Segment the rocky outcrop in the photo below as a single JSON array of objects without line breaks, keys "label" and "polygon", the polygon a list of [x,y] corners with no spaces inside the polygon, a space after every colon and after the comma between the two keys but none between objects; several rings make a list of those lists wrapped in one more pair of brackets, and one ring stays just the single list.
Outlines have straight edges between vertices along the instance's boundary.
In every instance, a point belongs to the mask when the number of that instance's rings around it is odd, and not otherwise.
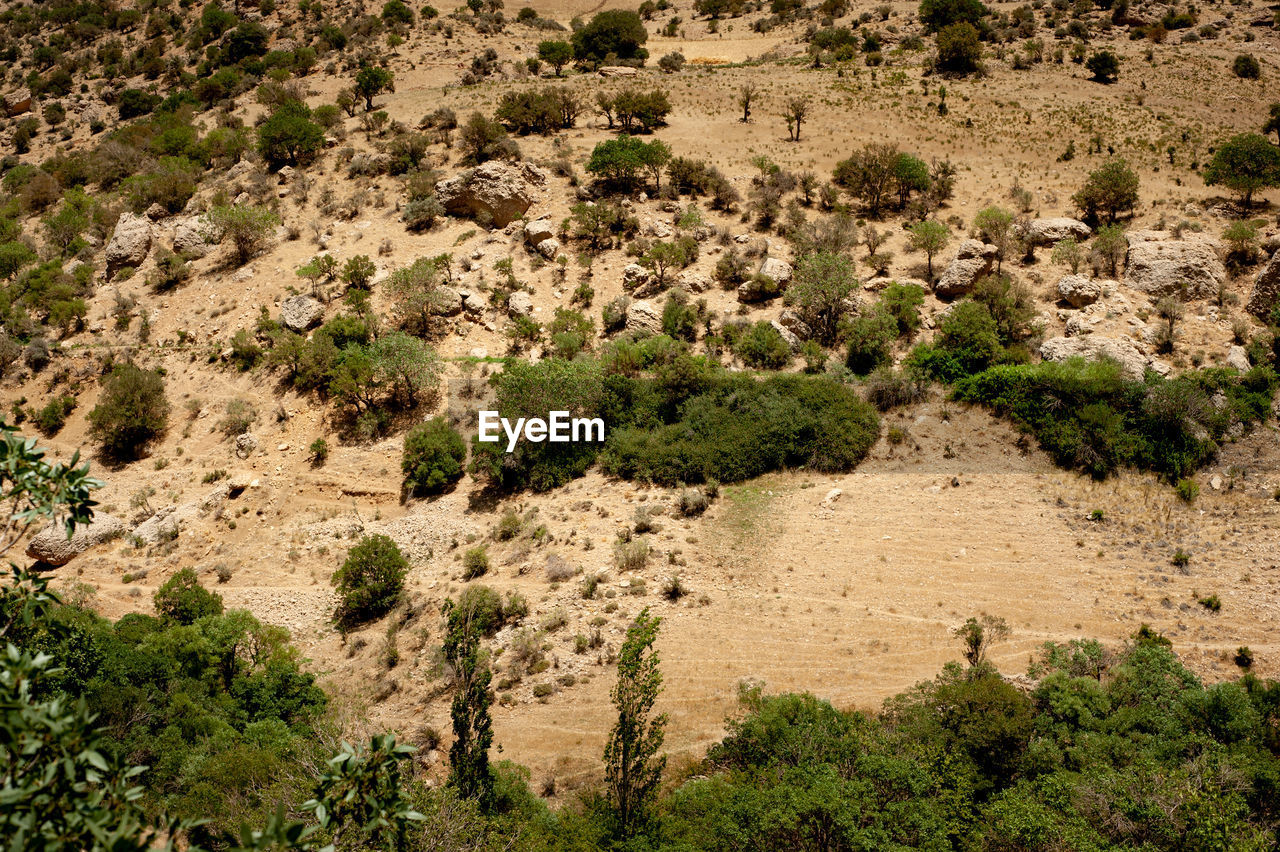
[{"label": "rocky outcrop", "polygon": [[933,285],[934,292],[941,298],[954,298],[969,293],[978,279],[990,273],[998,250],[996,246],[983,243],[979,240],[970,239],[964,241],[959,248],[955,257],[944,270]]},{"label": "rocky outcrop", "polygon": [[1136,231],[1127,235],[1129,244],[1124,273],[1125,284],[1137,290],[1155,296],[1173,295],[1183,299],[1203,299],[1216,297],[1225,281],[1226,272],[1219,254],[1220,246],[1216,240],[1194,234],[1181,239],[1168,239],[1168,233],[1156,231]]},{"label": "rocky outcrop", "polygon": [[450,214],[460,216],[490,218],[496,227],[504,227],[525,214],[547,181],[547,172],[529,163],[511,163],[500,161],[491,161],[443,181],[437,186],[436,197]]},{"label": "rocky outcrop", "polygon": [[650,302],[642,300],[633,301],[628,307],[626,317],[626,330],[653,335],[660,334],[662,330],[662,323],[661,310]]},{"label": "rocky outcrop", "polygon": [[281,323],[294,332],[304,332],[318,324],[323,317],[325,309],[321,302],[307,295],[296,295],[284,300],[281,304]]},{"label": "rocky outcrop", "polygon": [[127,266],[136,267],[144,261],[151,247],[153,223],[145,217],[126,211],[120,217],[106,249],[105,258],[108,270],[114,270]]},{"label": "rocky outcrop", "polygon": [[173,251],[187,259],[195,259],[202,258],[211,253],[220,241],[218,229],[203,216],[193,216],[179,221],[175,227],[173,241]]},{"label": "rocky outcrop", "polygon": [[1040,346],[1040,356],[1047,361],[1063,362],[1075,357],[1091,360],[1109,359],[1118,362],[1127,376],[1134,379],[1142,379],[1147,365],[1146,359],[1131,340],[1091,334],[1077,337],[1058,337],[1047,340]]},{"label": "rocky outcrop", "polygon": [[90,524],[77,526],[72,536],[68,538],[64,524],[58,523],[49,524],[29,542],[26,552],[27,556],[51,566],[62,566],[92,547],[122,536],[126,529],[123,521],[103,512],[96,512]]},{"label": "rocky outcrop", "polygon": [[599,75],[606,78],[615,77],[634,77],[638,75],[638,69],[628,66],[601,66],[598,71]]},{"label": "rocky outcrop", "polygon": [[536,244],[535,249],[545,260],[554,260],[559,253],[561,248],[560,242],[554,238],[548,238]]},{"label": "rocky outcrop", "polygon": [[804,322],[796,312],[790,309],[787,309],[782,311],[778,318],[778,324],[802,341],[810,339],[813,335],[812,329]]},{"label": "rocky outcrop", "polygon": [[776,320],[772,320],[770,325],[779,335],[793,352],[799,349],[802,342],[796,334]]},{"label": "rocky outcrop", "polygon": [[3,106],[7,114],[12,117],[23,114],[30,111],[32,107],[32,95],[29,89],[22,88],[13,92],[7,93],[3,96]]},{"label": "rocky outcrop", "polygon": [[1067,275],[1060,279],[1055,287],[1060,299],[1075,308],[1082,308],[1097,301],[1100,297],[1102,292],[1101,284],[1082,275]]},{"label": "rocky outcrop", "polygon": [[1071,238],[1081,241],[1089,238],[1092,232],[1089,226],[1078,220],[1066,217],[1034,219],[1028,223],[1023,231],[1023,238],[1035,245],[1040,246],[1052,245],[1064,239]]},{"label": "rocky outcrop", "polygon": [[1229,350],[1226,359],[1226,365],[1241,372],[1248,372],[1251,368],[1251,364],[1246,350],[1243,346],[1233,345]]},{"label": "rocky outcrop", "polygon": [[677,285],[687,292],[693,295],[701,294],[711,288],[711,281],[704,275],[692,270],[684,270],[677,274],[676,279]]},{"label": "rocky outcrop", "polygon": [[625,266],[622,271],[622,281],[624,289],[633,291],[641,288],[651,280],[651,274],[643,267],[635,263],[630,263]]},{"label": "rocky outcrop", "polygon": [[439,287],[433,295],[432,304],[432,310],[435,314],[445,316],[456,316],[464,310],[465,300],[461,291],[448,287]]},{"label": "rocky outcrop", "polygon": [[1280,304],[1280,250],[1277,250],[1255,280],[1252,293],[1247,306],[1249,312],[1263,321],[1269,321],[1272,313]]}]

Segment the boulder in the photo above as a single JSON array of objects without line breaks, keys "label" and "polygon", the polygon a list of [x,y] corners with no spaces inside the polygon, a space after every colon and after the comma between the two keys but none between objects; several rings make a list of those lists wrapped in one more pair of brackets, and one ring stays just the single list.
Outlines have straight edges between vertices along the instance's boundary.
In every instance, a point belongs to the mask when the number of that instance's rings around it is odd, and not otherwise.
[{"label": "boulder", "polygon": [[102,511],[95,512],[92,522],[86,525],[78,525],[69,539],[63,523],[51,523],[29,541],[26,552],[27,556],[52,566],[62,566],[90,548],[123,535],[126,530],[124,522]]},{"label": "boulder", "polygon": [[1162,232],[1140,231],[1127,235],[1129,244],[1124,271],[1125,283],[1137,290],[1155,297],[1173,295],[1186,299],[1203,299],[1216,297],[1225,281],[1226,272],[1219,254],[1220,246],[1216,240],[1198,235],[1192,235],[1179,239],[1161,239]]},{"label": "boulder", "polygon": [[1280,303],[1280,250],[1277,250],[1255,280],[1252,293],[1247,306],[1249,312],[1263,321],[1269,321],[1272,313]]},{"label": "boulder", "polygon": [[435,292],[432,304],[432,311],[438,315],[449,316],[454,316],[462,312],[464,308],[464,297],[458,290],[448,287],[439,287]]},{"label": "boulder", "polygon": [[1034,219],[1027,224],[1023,232],[1024,238],[1035,245],[1040,246],[1052,245],[1061,240],[1073,237],[1079,242],[1089,238],[1092,232],[1089,226],[1078,220],[1066,217],[1054,217]]},{"label": "boulder", "polygon": [[237,436],[234,443],[234,452],[237,457],[243,459],[248,457],[258,446],[258,440],[254,434],[250,432],[246,432]]},{"label": "boulder", "polygon": [[770,326],[779,334],[793,352],[797,351],[800,347],[802,342],[798,336],[789,329],[783,326],[779,321],[775,320],[770,322]]},{"label": "boulder", "polygon": [[753,276],[742,283],[737,287],[736,294],[737,298],[740,302],[747,303],[761,302],[779,295],[779,289],[775,286],[768,286],[768,282],[762,278],[772,280],[767,276]]},{"label": "boulder", "polygon": [[628,66],[602,66],[598,71],[599,75],[607,78],[612,77],[633,77],[638,75],[638,69]]},{"label": "boulder", "polygon": [[1243,346],[1237,345],[1233,345],[1229,350],[1226,360],[1226,365],[1241,372],[1247,372],[1252,368],[1247,352]]},{"label": "boulder", "polygon": [[524,228],[524,240],[531,246],[536,246],[545,240],[552,239],[555,235],[555,227],[549,218],[541,218],[527,223]]},{"label": "boulder", "polygon": [[778,319],[778,324],[802,341],[807,340],[813,336],[812,330],[800,317],[796,312],[790,309],[787,309],[782,311]]},{"label": "boulder", "polygon": [[1142,379],[1146,368],[1146,359],[1133,342],[1127,338],[1115,338],[1092,334],[1078,337],[1058,337],[1047,340],[1040,346],[1040,356],[1047,361],[1064,362],[1076,356],[1088,360],[1099,360],[1105,358],[1118,362],[1127,376],[1134,379]]},{"label": "boulder", "polygon": [[662,332],[662,311],[650,302],[642,300],[638,300],[631,303],[627,308],[626,323],[626,330],[656,335]]},{"label": "boulder", "polygon": [[652,277],[648,270],[636,263],[630,263],[625,266],[622,271],[622,282],[625,289],[630,290],[635,290],[642,287],[650,281]]},{"label": "boulder", "polygon": [[106,249],[105,259],[109,271],[126,266],[138,267],[145,259],[151,246],[153,224],[147,217],[128,212],[122,213],[116,224],[115,229]]},{"label": "boulder", "polygon": [[759,270],[759,273],[767,276],[776,282],[780,285],[784,285],[789,282],[793,275],[793,267],[788,263],[778,258],[772,257],[768,257],[763,262]]},{"label": "boulder", "polygon": [[12,117],[23,114],[30,111],[32,107],[32,95],[29,89],[25,88],[21,88],[13,92],[8,93],[3,96],[3,105],[8,115]]},{"label": "boulder", "polygon": [[1056,287],[1059,298],[1073,307],[1082,308],[1097,301],[1102,291],[1101,284],[1082,275],[1067,275],[1059,280]]},{"label": "boulder", "polygon": [[299,294],[286,299],[281,304],[281,323],[292,331],[301,333],[317,325],[323,317],[326,308],[321,302],[309,296]]},{"label": "boulder", "polygon": [[471,217],[485,215],[491,218],[495,226],[502,228],[524,215],[547,180],[547,172],[527,162],[514,163],[491,161],[438,183],[436,196],[449,214]]},{"label": "boulder", "polygon": [[536,250],[545,260],[554,260],[559,253],[561,248],[560,242],[554,238],[547,238],[536,244]]},{"label": "boulder", "polygon": [[533,310],[533,304],[530,295],[524,291],[516,291],[510,295],[507,305],[509,313],[513,316],[529,316]]},{"label": "boulder", "polygon": [[687,292],[694,295],[700,294],[711,288],[711,282],[705,275],[691,270],[684,270],[676,275],[676,283]]},{"label": "boulder", "polygon": [[967,239],[961,243],[954,258],[943,271],[933,285],[934,293],[943,298],[954,298],[968,293],[978,279],[991,272],[999,248],[975,239]]}]

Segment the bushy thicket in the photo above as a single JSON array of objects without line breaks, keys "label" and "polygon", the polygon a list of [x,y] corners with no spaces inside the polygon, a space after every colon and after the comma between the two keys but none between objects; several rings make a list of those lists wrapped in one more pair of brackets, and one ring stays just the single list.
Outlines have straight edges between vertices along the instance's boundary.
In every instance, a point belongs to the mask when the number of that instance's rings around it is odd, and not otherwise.
[{"label": "bushy thicket", "polygon": [[1189,371],[1169,380],[1150,373],[1143,382],[1125,377],[1118,363],[1074,361],[1070,362],[996,366],[957,382],[954,393],[957,399],[985,404],[1031,432],[1058,463],[1102,477],[1123,466],[1156,471],[1173,481],[1190,474],[1213,458],[1222,442],[1235,431],[1266,419],[1277,387],[1277,374],[1269,367],[1256,367],[1242,376],[1224,368]]},{"label": "bushy thicket", "polygon": [[824,471],[849,471],[860,462],[878,435],[878,418],[853,388],[822,376],[775,375],[760,379],[726,371],[704,358],[692,356],[678,343],[662,334],[638,344],[621,342],[606,351],[599,359],[547,360],[535,365],[514,361],[493,378],[499,413],[506,418],[545,416],[548,410],[569,410],[574,417],[601,417],[606,425],[606,443],[518,443],[513,454],[493,443],[474,443],[472,469],[500,487],[547,490],[584,473],[599,458],[602,470],[611,475],[666,484],[712,480],[734,482],[788,467],[808,467]]},{"label": "bushy thicket", "polygon": [[462,476],[466,452],[466,445],[461,435],[441,417],[435,417],[414,427],[405,436],[402,464],[406,487],[417,493],[439,492]]},{"label": "bushy thicket", "polygon": [[349,553],[342,565],[334,574],[332,579],[339,596],[339,603],[334,615],[335,622],[344,629],[383,616],[399,601],[409,564],[394,541],[385,535],[375,534],[363,538]]}]

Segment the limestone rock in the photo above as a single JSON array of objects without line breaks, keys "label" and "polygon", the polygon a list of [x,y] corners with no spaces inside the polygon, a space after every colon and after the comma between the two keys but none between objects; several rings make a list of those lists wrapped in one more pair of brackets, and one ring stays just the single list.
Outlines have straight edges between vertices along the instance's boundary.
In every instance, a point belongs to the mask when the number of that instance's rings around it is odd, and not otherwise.
[{"label": "limestone rock", "polygon": [[461,313],[464,308],[464,297],[458,290],[448,287],[439,287],[435,293],[432,303],[432,311],[438,315],[449,316],[454,316]]},{"label": "limestone rock", "polygon": [[687,292],[694,295],[702,293],[711,288],[711,283],[705,275],[691,270],[684,270],[676,275],[676,283]]},{"label": "limestone rock", "polygon": [[556,239],[552,238],[547,238],[536,244],[536,249],[541,256],[547,260],[554,260],[559,253],[561,248],[560,242]]},{"label": "limestone rock", "polygon": [[1135,344],[1127,338],[1115,338],[1092,334],[1078,337],[1058,337],[1047,340],[1040,346],[1040,355],[1044,360],[1059,362],[1066,361],[1074,357],[1079,357],[1089,360],[1111,359],[1119,363],[1128,377],[1141,380],[1145,372],[1146,360]]},{"label": "limestone rock", "polygon": [[1268,321],[1273,310],[1280,305],[1280,250],[1277,250],[1255,280],[1252,293],[1247,308],[1250,313],[1262,320]]},{"label": "limestone rock", "polygon": [[1089,226],[1078,220],[1066,217],[1037,218],[1029,222],[1023,232],[1024,238],[1038,246],[1052,245],[1061,240],[1073,237],[1079,242],[1089,238],[1092,232]]},{"label": "limestone rock", "polygon": [[810,339],[813,335],[812,329],[805,323],[795,311],[788,309],[782,311],[778,319],[778,323],[797,338],[802,341]]},{"label": "limestone rock", "polygon": [[802,342],[798,336],[789,329],[783,326],[779,321],[775,320],[770,322],[770,326],[779,334],[793,352],[797,351],[800,347]]},{"label": "limestone rock", "polygon": [[637,68],[627,66],[602,66],[598,72],[602,77],[634,77],[639,73]]},{"label": "limestone rock", "polygon": [[127,266],[138,267],[146,257],[150,249],[152,237],[152,222],[145,217],[126,211],[120,217],[116,224],[112,237],[107,246],[105,258],[108,269],[112,270]]},{"label": "limestone rock", "polygon": [[32,107],[32,95],[29,89],[25,88],[21,88],[13,92],[8,93],[3,96],[3,105],[8,115],[12,117],[23,114],[30,111]]},{"label": "limestone rock", "polygon": [[75,557],[94,546],[118,537],[124,533],[126,528],[124,522],[106,513],[99,511],[88,525],[78,525],[69,539],[62,523],[50,523],[29,542],[26,553],[28,557],[53,566],[63,566]]},{"label": "limestone rock", "polygon": [[638,300],[631,303],[627,309],[626,322],[627,331],[637,331],[649,334],[660,334],[662,330],[662,311],[650,302],[642,300]]},{"label": "limestone rock", "polygon": [[281,305],[281,323],[291,330],[297,332],[304,332],[319,323],[323,316],[325,309],[323,304],[317,300],[307,295],[295,295],[283,301]]},{"label": "limestone rock", "polygon": [[1101,295],[1102,290],[1099,283],[1081,275],[1066,275],[1058,281],[1056,288],[1059,298],[1077,309],[1096,302]]},{"label": "limestone rock", "polygon": [[1137,290],[1156,296],[1175,295],[1187,299],[1202,299],[1216,297],[1225,280],[1226,272],[1219,255],[1220,245],[1215,240],[1197,235],[1191,235],[1181,239],[1160,239],[1162,232],[1139,231],[1127,235],[1129,244],[1124,273],[1125,283]]},{"label": "limestone rock", "polygon": [[533,305],[531,297],[527,292],[521,291],[516,291],[511,294],[508,300],[508,310],[511,315],[516,316],[529,316],[533,310]]},{"label": "limestone rock", "polygon": [[791,265],[785,261],[775,257],[768,257],[763,262],[759,270],[760,274],[766,275],[780,285],[784,285],[789,282],[793,275],[793,269]]},{"label": "limestone rock", "polygon": [[630,290],[634,290],[640,288],[649,282],[651,278],[650,273],[643,267],[635,263],[630,263],[623,268],[622,275],[622,280],[624,288]]},{"label": "limestone rock", "polygon": [[552,239],[555,235],[555,227],[549,218],[541,218],[527,223],[524,228],[524,239],[529,246],[536,246],[545,240]]},{"label": "limestone rock", "polygon": [[234,445],[234,451],[237,457],[243,459],[248,457],[258,446],[258,440],[255,435],[249,432],[245,432],[236,437]]},{"label": "limestone rock", "polygon": [[500,228],[505,227],[526,212],[547,182],[547,172],[527,162],[511,163],[500,161],[491,161],[440,182],[436,194],[446,211],[453,215],[474,217],[484,215],[491,217],[494,225]]},{"label": "limestone rock", "polygon": [[1244,347],[1237,345],[1233,345],[1230,349],[1226,358],[1226,364],[1230,367],[1242,372],[1247,372],[1252,368],[1246,351]]}]

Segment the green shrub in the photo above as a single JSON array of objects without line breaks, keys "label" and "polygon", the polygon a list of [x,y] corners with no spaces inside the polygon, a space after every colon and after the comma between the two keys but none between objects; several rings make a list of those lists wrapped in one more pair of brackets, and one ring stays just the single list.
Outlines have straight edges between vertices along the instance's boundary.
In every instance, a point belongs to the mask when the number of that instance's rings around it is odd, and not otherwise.
[{"label": "green shrub", "polygon": [[477,546],[466,551],[463,556],[463,576],[465,580],[472,580],[487,574],[490,564],[486,546]]},{"label": "green shrub", "polygon": [[1250,54],[1245,53],[1243,54],[1238,54],[1233,61],[1232,68],[1234,75],[1243,79],[1258,79],[1261,74],[1261,68],[1260,64],[1256,58]]},{"label": "green shrub", "polygon": [[333,618],[344,629],[386,615],[399,601],[409,564],[394,541],[385,535],[378,534],[364,537],[349,553],[345,561],[332,577],[340,599]]},{"label": "green shrub", "polygon": [[762,320],[749,327],[734,343],[734,351],[747,367],[775,370],[781,369],[791,364],[792,354],[790,347],[771,323]]},{"label": "green shrub", "polygon": [[203,588],[194,570],[190,568],[185,568],[178,571],[157,590],[153,597],[155,611],[162,619],[179,624],[188,625],[204,617],[223,614],[223,602],[221,596]]},{"label": "green shrub", "polygon": [[402,464],[406,487],[415,493],[428,493],[439,492],[461,477],[466,456],[466,445],[461,435],[443,418],[437,416],[412,428],[405,437]]},{"label": "green shrub", "polygon": [[105,454],[115,459],[128,460],[139,458],[149,444],[161,436],[167,427],[170,406],[164,394],[163,380],[158,373],[144,370],[130,363],[116,364],[106,379],[97,405],[89,414],[90,434],[98,443]]},{"label": "green shrub", "polygon": [[617,9],[599,12],[584,26],[574,32],[571,41],[575,61],[590,65],[598,65],[607,58],[614,57],[619,61],[643,64],[649,53],[641,46],[647,41],[647,31],[639,15],[635,11]]},{"label": "green shrub", "polygon": [[47,436],[55,435],[62,429],[67,418],[76,406],[77,401],[75,397],[70,395],[64,395],[59,397],[52,398],[32,416],[32,422],[41,433]]},{"label": "green shrub", "polygon": [[856,375],[866,375],[890,360],[892,356],[892,347],[898,336],[899,321],[885,310],[878,309],[858,316],[848,324],[846,335],[848,342],[847,346],[846,365]]}]

